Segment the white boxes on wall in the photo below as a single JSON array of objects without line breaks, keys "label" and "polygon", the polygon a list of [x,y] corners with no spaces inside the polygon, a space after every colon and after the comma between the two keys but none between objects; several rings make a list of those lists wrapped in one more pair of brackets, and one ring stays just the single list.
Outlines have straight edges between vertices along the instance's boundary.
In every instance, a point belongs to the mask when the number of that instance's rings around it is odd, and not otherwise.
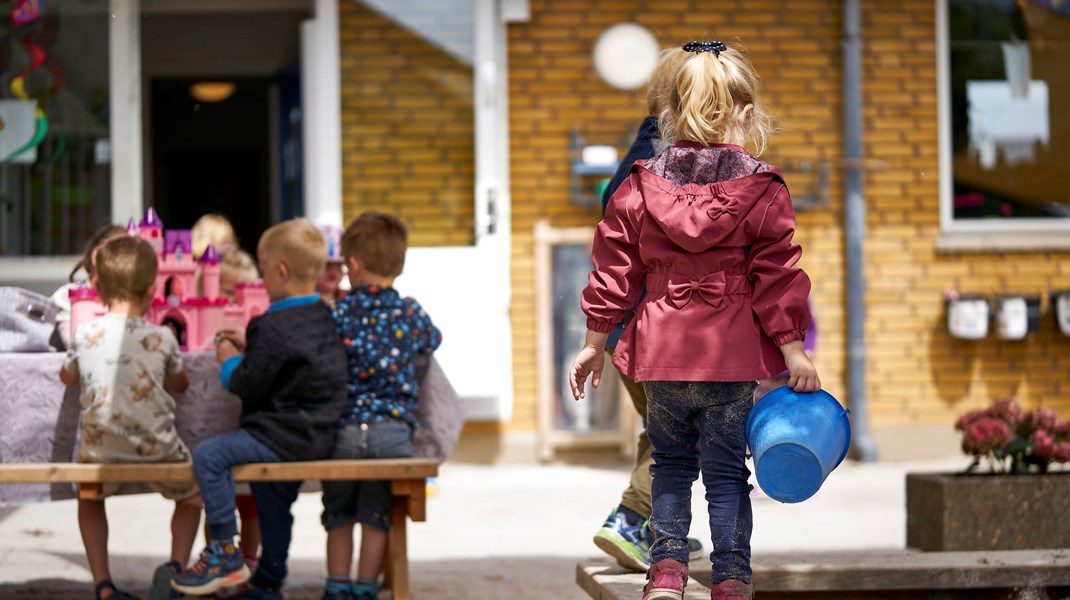
[{"label": "white boxes on wall", "polygon": [[1052,295],[1052,310],[1056,320],[1059,329],[1063,335],[1070,336],[1070,292],[1059,292]]},{"label": "white boxes on wall", "polygon": [[989,319],[989,304],[986,298],[979,297],[959,297],[948,301],[947,309],[948,315],[948,330],[952,337],[965,340],[979,340],[987,336]]}]

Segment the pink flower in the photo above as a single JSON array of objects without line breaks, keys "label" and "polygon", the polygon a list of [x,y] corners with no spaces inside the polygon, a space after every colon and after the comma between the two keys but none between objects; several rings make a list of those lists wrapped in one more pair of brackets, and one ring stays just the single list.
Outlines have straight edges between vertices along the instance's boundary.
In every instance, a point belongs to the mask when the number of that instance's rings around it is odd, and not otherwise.
[{"label": "pink flower", "polygon": [[965,453],[976,455],[982,455],[1004,447],[1013,440],[1013,435],[1007,423],[999,419],[988,417],[983,417],[973,421],[965,427],[962,443],[962,448]]},{"label": "pink flower", "polygon": [[1060,420],[1061,420],[1055,411],[1050,408],[1040,408],[1027,412],[1021,420],[1019,431],[1024,435],[1028,435],[1037,430],[1045,430],[1051,432],[1055,431]]},{"label": "pink flower", "polygon": [[1070,461],[1070,441],[1064,441],[1053,444],[1051,459],[1054,462],[1058,462],[1062,463]]},{"label": "pink flower", "polygon": [[995,400],[990,408],[986,411],[989,416],[1006,422],[1011,428],[1015,428],[1021,420],[1023,412],[1021,407],[1014,397],[1003,397]]},{"label": "pink flower", "polygon": [[954,428],[959,431],[965,431],[967,427],[977,420],[989,416],[987,410],[973,410],[975,411],[970,411],[962,415],[957,421]]},{"label": "pink flower", "polygon": [[1033,448],[1032,453],[1038,457],[1047,460],[1051,460],[1053,455],[1055,443],[1053,438],[1046,430],[1038,429],[1030,436],[1030,440],[1033,444]]}]

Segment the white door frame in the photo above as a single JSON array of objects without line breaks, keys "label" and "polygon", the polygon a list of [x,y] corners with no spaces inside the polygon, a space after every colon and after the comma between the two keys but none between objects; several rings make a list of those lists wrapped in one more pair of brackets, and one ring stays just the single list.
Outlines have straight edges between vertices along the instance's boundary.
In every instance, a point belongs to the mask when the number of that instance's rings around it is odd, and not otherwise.
[{"label": "white door frame", "polygon": [[[513,411],[512,337],[509,309],[511,294],[511,243],[506,29],[500,0],[475,0],[474,88],[476,176],[474,189],[475,243],[471,246],[410,248],[404,273],[395,284],[404,295],[417,297],[444,333],[444,345],[436,355],[460,395],[468,400],[469,420],[510,421]],[[338,0],[316,0],[315,23],[302,33],[319,38],[315,51],[334,55],[333,67],[325,61],[316,64],[314,76],[302,75],[317,103],[325,96],[339,99],[340,73],[338,66]],[[331,141],[305,155],[305,179],[337,182],[337,192],[322,188],[305,195],[306,215],[336,215],[340,223],[342,212],[341,177],[341,146]],[[339,111],[330,113],[333,123],[314,125],[318,130],[306,134],[305,149],[321,134],[341,137],[341,117]],[[462,282],[465,278],[481,281],[478,291]],[[307,122],[311,111],[303,110]]]}]

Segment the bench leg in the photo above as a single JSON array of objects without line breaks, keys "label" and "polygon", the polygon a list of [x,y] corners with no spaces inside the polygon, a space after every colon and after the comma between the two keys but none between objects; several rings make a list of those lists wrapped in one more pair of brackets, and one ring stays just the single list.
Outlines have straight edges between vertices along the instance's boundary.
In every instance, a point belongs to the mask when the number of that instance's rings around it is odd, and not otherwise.
[{"label": "bench leg", "polygon": [[99,500],[103,498],[103,483],[82,483],[78,485],[78,498],[82,500]]},{"label": "bench leg", "polygon": [[407,549],[407,536],[408,496],[396,494],[392,498],[391,515],[391,528],[389,536],[389,559],[386,563],[389,565],[392,582],[391,587],[393,600],[409,600],[409,577]]}]

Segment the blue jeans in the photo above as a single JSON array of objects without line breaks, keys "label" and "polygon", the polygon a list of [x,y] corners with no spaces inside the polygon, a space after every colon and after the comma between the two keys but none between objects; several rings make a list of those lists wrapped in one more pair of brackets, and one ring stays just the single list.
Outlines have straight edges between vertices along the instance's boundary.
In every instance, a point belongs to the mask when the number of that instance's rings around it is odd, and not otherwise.
[{"label": "blue jeans", "polygon": [[[193,466],[205,506],[206,518],[210,539],[231,539],[238,533],[235,516],[235,494],[231,466],[259,462],[281,462],[280,457],[244,429],[234,433],[209,439],[199,445],[193,453]],[[259,516],[262,548],[259,565],[253,580],[254,584],[264,589],[279,589],[287,575],[286,561],[291,540],[293,519],[290,509],[298,494],[302,482],[257,482],[250,485]]]},{"label": "blue jeans", "polygon": [[[356,522],[373,526],[384,531],[388,530],[392,495],[389,481],[323,481],[323,501],[324,509],[321,520],[325,529],[330,530]],[[378,459],[412,457],[412,428],[402,421],[390,420],[358,425],[348,424],[339,430],[331,459]]]},{"label": "blue jeans", "polygon": [[651,562],[671,558],[686,563],[689,555],[687,541],[691,520],[691,489],[700,472],[705,486],[713,548],[711,555],[713,583],[734,579],[751,582],[750,541],[752,529],[752,514],[749,494],[752,488],[748,482],[750,472],[745,463],[746,444],[745,429],[756,384],[752,382],[689,382],[649,381],[644,383],[648,398],[648,433],[652,447],[652,507],[651,526],[656,537],[651,549]]}]

